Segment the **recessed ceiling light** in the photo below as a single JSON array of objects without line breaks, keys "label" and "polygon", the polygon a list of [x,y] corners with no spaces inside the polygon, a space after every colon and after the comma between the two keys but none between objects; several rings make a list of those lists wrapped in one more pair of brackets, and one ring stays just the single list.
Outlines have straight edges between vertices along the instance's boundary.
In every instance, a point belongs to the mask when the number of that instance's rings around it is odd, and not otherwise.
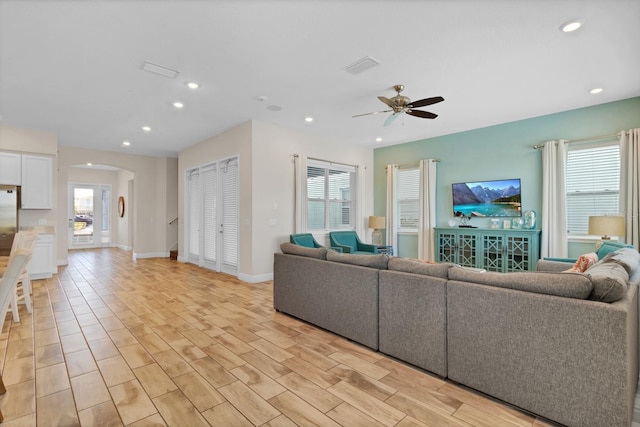
[{"label": "recessed ceiling light", "polygon": [[173,104],[174,107],[179,109],[184,107],[184,104],[182,102],[176,101],[177,102],[173,102],[172,106]]},{"label": "recessed ceiling light", "polygon": [[598,94],[602,92],[603,92],[603,88],[597,87],[599,88],[594,88],[589,91],[592,94]]},{"label": "recessed ceiling light", "polygon": [[581,22],[573,20],[574,21],[571,21],[567,22],[560,27],[560,30],[564,32],[571,32],[575,31],[581,27]]},{"label": "recessed ceiling light", "polygon": [[381,142],[382,140],[382,138],[380,137],[378,137],[374,140],[377,142]]},{"label": "recessed ceiling light", "polygon": [[195,89],[199,88],[199,84],[194,82],[189,82],[185,85],[191,89]]},{"label": "recessed ceiling light", "polygon": [[314,118],[313,120],[313,117],[309,116],[307,116],[304,118],[305,122],[309,123],[313,122]]},{"label": "recessed ceiling light", "polygon": [[91,162],[87,162],[86,165],[88,166],[92,166],[92,163]]},{"label": "recessed ceiling light", "polygon": [[130,142],[128,141],[123,141],[121,145],[121,146],[126,147],[130,146]]},{"label": "recessed ceiling light", "polygon": [[150,132],[151,131],[151,127],[147,126],[143,126],[142,129],[142,130],[146,132]]}]

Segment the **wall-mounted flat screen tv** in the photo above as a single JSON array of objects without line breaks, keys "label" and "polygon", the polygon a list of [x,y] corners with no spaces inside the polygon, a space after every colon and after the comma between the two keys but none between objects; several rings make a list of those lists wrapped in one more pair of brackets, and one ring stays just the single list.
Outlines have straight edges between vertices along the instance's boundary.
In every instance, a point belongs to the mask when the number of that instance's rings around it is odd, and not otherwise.
[{"label": "wall-mounted flat screen tv", "polygon": [[498,180],[471,182],[457,183],[452,184],[453,202],[453,206],[454,216],[499,217],[517,217],[521,216],[521,190],[520,179],[508,179],[506,180]]}]

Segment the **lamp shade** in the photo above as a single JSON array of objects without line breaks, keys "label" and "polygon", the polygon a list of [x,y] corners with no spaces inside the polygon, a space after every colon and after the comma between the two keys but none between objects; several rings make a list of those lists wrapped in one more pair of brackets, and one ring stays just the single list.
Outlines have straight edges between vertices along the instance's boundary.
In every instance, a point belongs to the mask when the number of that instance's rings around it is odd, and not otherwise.
[{"label": "lamp shade", "polygon": [[382,229],[386,228],[386,218],[383,216],[369,216],[368,227],[374,229]]},{"label": "lamp shade", "polygon": [[621,236],[625,234],[625,225],[623,216],[589,216],[589,226],[588,230],[589,234],[603,236],[603,240],[608,240],[610,236]]}]

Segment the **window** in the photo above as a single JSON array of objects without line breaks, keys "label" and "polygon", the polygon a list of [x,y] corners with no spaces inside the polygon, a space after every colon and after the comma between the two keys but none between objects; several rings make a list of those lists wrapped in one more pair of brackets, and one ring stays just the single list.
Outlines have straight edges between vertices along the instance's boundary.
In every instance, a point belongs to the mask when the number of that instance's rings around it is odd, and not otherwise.
[{"label": "window", "polygon": [[567,156],[566,186],[567,196],[567,227],[569,235],[588,235],[588,217],[596,215],[617,215],[619,210],[620,160],[620,148],[618,142],[610,142],[605,144],[581,145],[569,149]]},{"label": "window", "polygon": [[397,210],[399,219],[398,224],[398,231],[417,231],[419,218],[419,191],[420,171],[417,167],[410,169],[402,169],[398,171],[398,183]]},{"label": "window", "polygon": [[351,166],[309,159],[307,163],[307,176],[306,180],[307,196],[307,230],[312,231],[350,229],[355,228],[354,212],[355,208],[356,167]]}]

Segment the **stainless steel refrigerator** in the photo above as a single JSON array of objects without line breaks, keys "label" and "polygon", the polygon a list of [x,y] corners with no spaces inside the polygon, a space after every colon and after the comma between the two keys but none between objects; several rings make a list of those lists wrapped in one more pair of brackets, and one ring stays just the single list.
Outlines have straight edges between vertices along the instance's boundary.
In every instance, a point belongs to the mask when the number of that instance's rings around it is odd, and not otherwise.
[{"label": "stainless steel refrigerator", "polygon": [[19,187],[0,185],[0,255],[9,255],[14,237],[18,230],[18,215]]}]

